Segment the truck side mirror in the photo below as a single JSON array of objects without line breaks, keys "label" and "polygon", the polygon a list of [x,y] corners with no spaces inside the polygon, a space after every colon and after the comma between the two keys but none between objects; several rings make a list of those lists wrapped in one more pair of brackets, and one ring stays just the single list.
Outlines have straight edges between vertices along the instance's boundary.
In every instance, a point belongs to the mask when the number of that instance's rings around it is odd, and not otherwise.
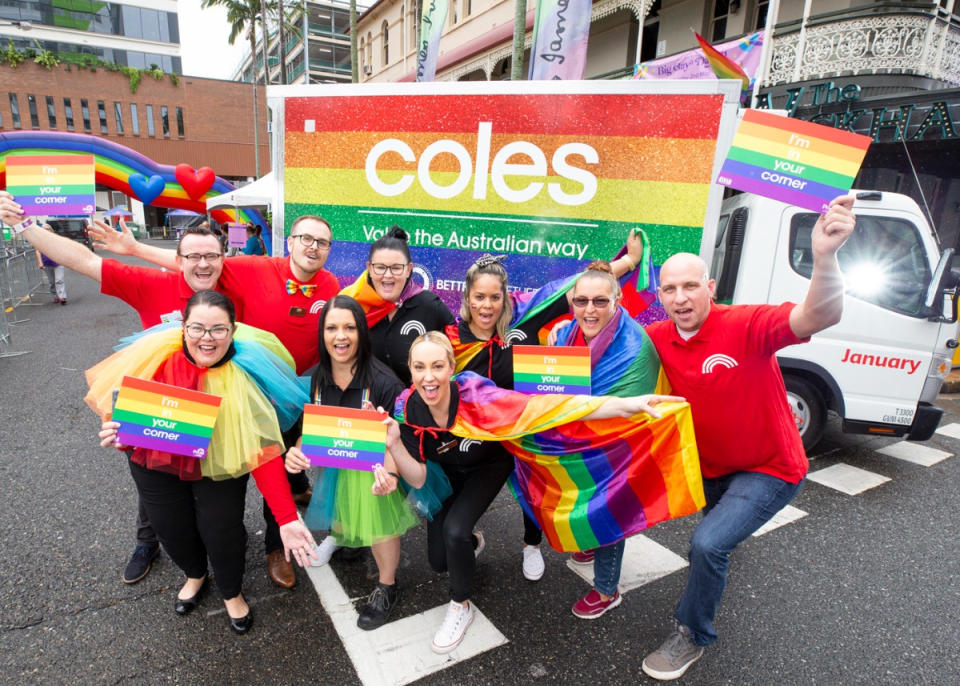
[{"label": "truck side mirror", "polygon": [[[960,284],[960,272],[954,270],[952,265],[955,252],[953,248],[947,248],[942,254],[937,266],[934,271],[924,300],[924,307],[927,313],[928,320],[946,323],[955,323],[958,318],[958,306],[957,289]],[[948,291],[951,295],[951,311],[948,315],[945,311],[945,295]]]}]

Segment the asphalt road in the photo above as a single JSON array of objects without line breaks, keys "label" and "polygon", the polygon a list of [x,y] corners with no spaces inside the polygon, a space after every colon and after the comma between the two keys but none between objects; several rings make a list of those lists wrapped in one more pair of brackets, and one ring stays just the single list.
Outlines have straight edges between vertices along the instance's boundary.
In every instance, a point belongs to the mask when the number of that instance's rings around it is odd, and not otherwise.
[{"label": "asphalt road", "polygon": [[[83,403],[83,371],[107,355],[116,339],[138,328],[138,318],[124,303],[99,295],[95,283],[68,272],[69,305],[53,305],[44,292],[17,309],[12,349],[30,353],[0,360],[0,668],[4,684],[178,683],[361,684],[353,660],[400,661],[387,651],[351,658],[306,574],[291,592],[274,587],[264,571],[259,497],[251,486],[246,521],[250,534],[245,591],[257,618],[252,633],[241,638],[229,631],[221,603],[210,593],[196,613],[181,619],[171,608],[182,575],[164,555],[146,580],[128,587],[119,578],[134,541],[135,494],[121,456],[96,444],[96,417]],[[853,496],[809,481],[793,504],[808,515],[743,544],[734,554],[729,585],[716,623],[721,637],[680,684],[959,684],[957,621],[960,608],[960,568],[956,484],[960,483],[960,459],[951,457],[927,468],[877,453],[893,439],[844,436],[833,425],[815,454],[812,471],[843,463],[888,477],[887,483]],[[422,684],[608,684],[653,683],[639,669],[644,655],[662,641],[687,574],[683,569],[629,591],[620,607],[594,622],[578,620],[569,607],[589,587],[566,567],[564,556],[546,550],[547,573],[539,583],[525,582],[520,573],[521,520],[518,508],[504,491],[481,522],[489,543],[479,563],[474,600],[508,642],[422,678]],[[405,537],[400,579],[404,593],[396,618],[412,617],[446,602],[445,580],[432,573],[426,564],[423,528]],[[333,572],[351,599],[369,592],[375,572],[370,560],[347,562],[334,558]],[[656,526],[646,537],[682,557],[697,516]],[[960,421],[960,396],[942,396],[947,424]],[[927,445],[956,453],[959,441],[938,434]]]}]

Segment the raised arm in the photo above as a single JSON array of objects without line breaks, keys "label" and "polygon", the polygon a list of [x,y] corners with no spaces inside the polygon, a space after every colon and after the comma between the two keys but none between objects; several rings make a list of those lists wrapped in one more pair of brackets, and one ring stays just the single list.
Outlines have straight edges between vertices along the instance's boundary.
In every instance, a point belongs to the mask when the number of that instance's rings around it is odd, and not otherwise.
[{"label": "raised arm", "polygon": [[[396,466],[397,471],[408,484],[414,488],[421,488],[426,481],[426,465],[413,458],[408,452],[403,444],[398,423],[389,415],[382,421],[387,427],[387,434],[386,447]],[[381,407],[377,411],[384,411]]]},{"label": "raised arm", "polygon": [[836,254],[853,231],[855,223],[855,217],[852,211],[854,198],[848,195],[836,198],[831,202],[828,211],[820,216],[812,232],[813,269],[805,300],[791,311],[789,321],[791,329],[798,338],[805,338],[839,322],[842,314],[844,285]]},{"label": "raised arm", "polygon": [[118,255],[128,255],[136,257],[172,271],[180,270],[176,260],[176,250],[161,248],[138,242],[121,217],[119,221],[120,232],[102,222],[94,220],[88,227],[89,232],[95,243],[95,247],[101,248]]},{"label": "raised arm", "polygon": [[619,258],[612,260],[610,263],[613,275],[617,279],[637,268],[642,258],[643,250],[643,242],[638,230],[631,228],[626,239],[626,253]]},{"label": "raised arm", "polygon": [[[70,269],[100,282],[102,259],[80,243],[46,230],[35,221],[32,226],[20,232],[34,247],[54,261]],[[0,191],[0,220],[11,226],[16,226],[26,219],[21,207],[7,191]]]}]

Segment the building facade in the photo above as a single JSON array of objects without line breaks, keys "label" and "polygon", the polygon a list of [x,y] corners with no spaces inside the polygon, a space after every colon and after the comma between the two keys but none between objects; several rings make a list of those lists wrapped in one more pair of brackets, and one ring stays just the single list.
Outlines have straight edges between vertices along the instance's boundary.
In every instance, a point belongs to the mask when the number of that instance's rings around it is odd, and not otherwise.
[{"label": "building facade", "polygon": [[[283,58],[286,64],[288,84],[351,82],[352,77],[349,29],[350,25],[350,3],[341,1],[287,0],[284,10],[290,13],[284,35]],[[257,44],[257,54],[254,60],[247,51],[234,73],[233,79],[252,82],[255,69],[259,83],[264,79],[262,38]],[[277,26],[271,26],[268,42],[269,83],[280,84],[280,33]],[[358,3],[358,12],[365,11],[366,3]]]},{"label": "building facade", "polygon": [[4,0],[0,5],[0,42],[5,48],[9,40],[20,49],[41,47],[67,60],[72,56],[92,55],[106,62],[142,69],[157,67],[167,73],[182,74],[177,4],[176,0],[116,0],[109,2],[87,2],[56,0]]}]

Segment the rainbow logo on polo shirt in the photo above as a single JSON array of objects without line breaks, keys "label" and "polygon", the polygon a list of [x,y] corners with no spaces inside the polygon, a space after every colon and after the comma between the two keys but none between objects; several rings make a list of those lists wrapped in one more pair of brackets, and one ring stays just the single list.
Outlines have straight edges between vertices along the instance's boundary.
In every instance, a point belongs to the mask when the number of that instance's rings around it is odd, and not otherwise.
[{"label": "rainbow logo on polo shirt", "polygon": [[125,376],[121,384],[111,420],[121,423],[117,435],[118,441],[122,444],[203,459],[206,455],[222,399],[218,396],[162,383]]},{"label": "rainbow logo on polo shirt", "polygon": [[22,207],[26,216],[47,215],[51,216],[86,215],[95,213],[95,168],[93,155],[9,155],[6,159],[6,189]]},{"label": "rainbow logo on polo shirt", "polygon": [[386,427],[382,422],[385,415],[376,411],[307,404],[304,409],[302,442],[301,449],[314,465],[371,472],[375,464],[382,464],[386,448]]},{"label": "rainbow logo on polo shirt", "polygon": [[744,114],[716,183],[818,212],[826,212],[831,200],[850,191],[872,138],[840,129],[748,108]]},{"label": "rainbow logo on polo shirt", "polygon": [[591,395],[591,365],[590,348],[581,346],[529,346],[519,345],[512,347],[513,353],[514,389],[525,393],[554,393]]}]

